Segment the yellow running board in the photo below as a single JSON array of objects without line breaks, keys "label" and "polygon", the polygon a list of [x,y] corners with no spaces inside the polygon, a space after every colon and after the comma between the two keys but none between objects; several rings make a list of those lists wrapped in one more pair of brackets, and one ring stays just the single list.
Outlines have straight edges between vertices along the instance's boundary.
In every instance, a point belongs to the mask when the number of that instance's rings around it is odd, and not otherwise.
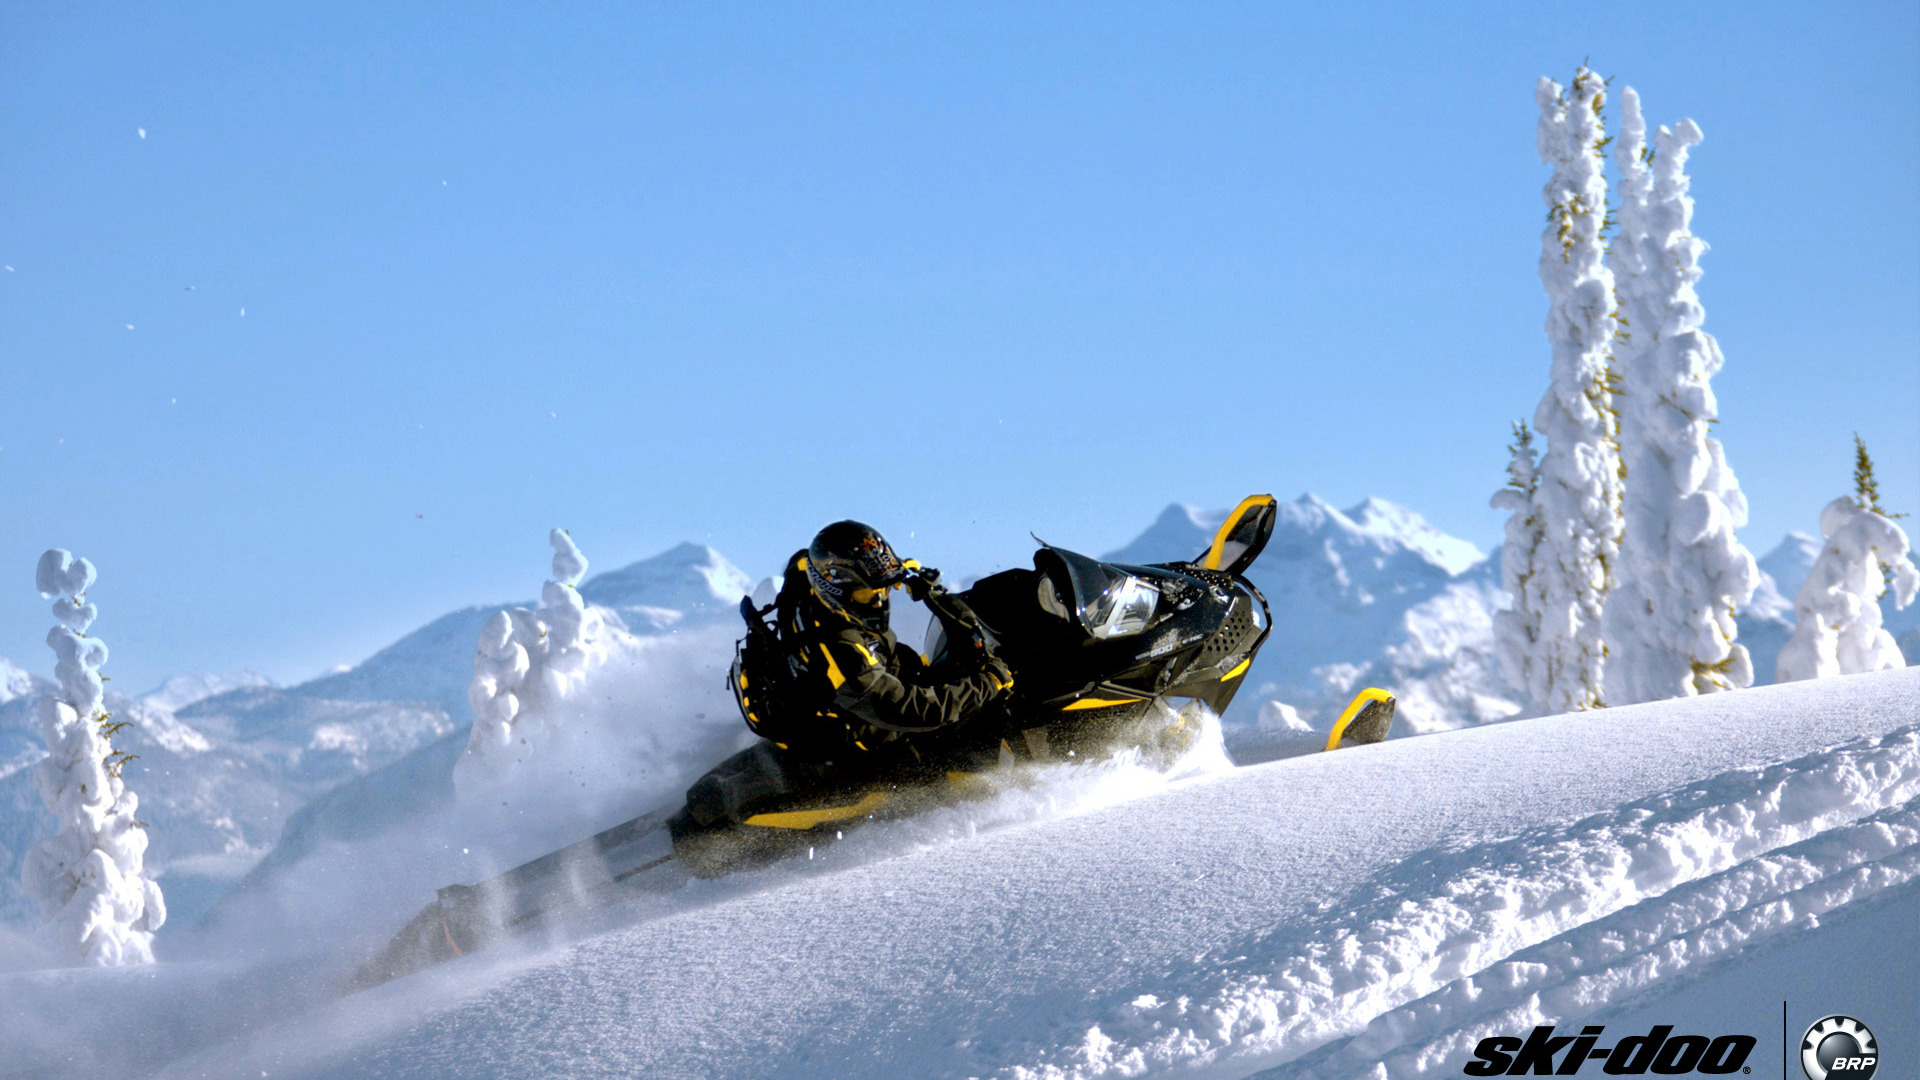
[{"label": "yellow running board", "polygon": [[1391,702],[1394,698],[1387,690],[1370,687],[1362,691],[1350,702],[1333,727],[1325,749],[1329,751],[1337,749],[1350,723],[1368,703],[1376,701]]},{"label": "yellow running board", "polygon": [[808,829],[821,824],[864,817],[887,805],[891,800],[890,793],[883,791],[871,791],[854,805],[825,807],[819,809],[756,814],[745,819],[745,824],[766,827],[796,830]]}]

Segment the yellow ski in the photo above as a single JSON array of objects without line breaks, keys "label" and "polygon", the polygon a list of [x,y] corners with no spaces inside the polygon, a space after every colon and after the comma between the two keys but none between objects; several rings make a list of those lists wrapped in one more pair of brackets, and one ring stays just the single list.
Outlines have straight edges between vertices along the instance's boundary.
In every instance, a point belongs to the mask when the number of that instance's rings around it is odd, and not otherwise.
[{"label": "yellow ski", "polygon": [[1393,695],[1386,690],[1369,687],[1356,695],[1342,713],[1332,729],[1325,749],[1329,751],[1345,746],[1356,746],[1380,742],[1386,738],[1391,727],[1396,705]]}]

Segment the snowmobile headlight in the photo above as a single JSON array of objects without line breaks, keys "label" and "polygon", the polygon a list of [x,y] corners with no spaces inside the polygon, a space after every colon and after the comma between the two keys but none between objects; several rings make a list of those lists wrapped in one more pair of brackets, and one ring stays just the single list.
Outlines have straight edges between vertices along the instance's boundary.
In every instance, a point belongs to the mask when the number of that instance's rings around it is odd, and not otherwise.
[{"label": "snowmobile headlight", "polygon": [[1084,610],[1082,617],[1083,624],[1094,638],[1104,640],[1137,633],[1145,628],[1156,610],[1159,593],[1151,584],[1137,577],[1126,577],[1116,583]]}]

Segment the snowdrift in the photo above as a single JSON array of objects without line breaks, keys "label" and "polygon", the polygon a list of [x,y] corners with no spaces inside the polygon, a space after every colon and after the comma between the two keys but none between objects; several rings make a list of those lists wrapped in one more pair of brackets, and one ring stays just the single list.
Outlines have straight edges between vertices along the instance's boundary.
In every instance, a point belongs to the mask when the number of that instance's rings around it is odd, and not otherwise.
[{"label": "snowdrift", "polygon": [[[1920,1045],[1920,1011],[1910,953],[1920,896],[1920,672],[1906,670],[1474,728],[1189,778],[1143,796],[973,831],[952,819],[942,829],[823,850],[817,859],[616,909],[568,939],[477,956],[343,1000],[316,989],[342,960],[310,957],[255,965],[164,965],[140,977],[70,970],[0,980],[0,1041],[12,1050],[0,1075],[149,1072],[167,1076],[523,1076],[780,1077],[1456,1076],[1483,1034],[1523,1033],[1536,1023],[1675,1024],[1686,1030],[1758,1037],[1750,1067],[1763,1076],[1779,1069],[1780,1001],[1799,1025],[1835,1010],[1862,1017],[1889,1048]],[[126,1043],[78,1049],[35,1045],[50,1016],[84,1003],[130,1018]],[[1835,944],[1855,946],[1838,974]]]}]

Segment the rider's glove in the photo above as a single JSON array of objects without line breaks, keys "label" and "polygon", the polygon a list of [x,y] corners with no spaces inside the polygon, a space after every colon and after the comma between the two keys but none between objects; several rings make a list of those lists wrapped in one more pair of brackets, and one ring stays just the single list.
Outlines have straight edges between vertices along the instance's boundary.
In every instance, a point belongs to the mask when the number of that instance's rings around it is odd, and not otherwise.
[{"label": "rider's glove", "polygon": [[905,580],[905,587],[911,599],[924,602],[929,595],[944,594],[945,590],[938,584],[939,572],[931,568],[922,568],[911,574]]}]

